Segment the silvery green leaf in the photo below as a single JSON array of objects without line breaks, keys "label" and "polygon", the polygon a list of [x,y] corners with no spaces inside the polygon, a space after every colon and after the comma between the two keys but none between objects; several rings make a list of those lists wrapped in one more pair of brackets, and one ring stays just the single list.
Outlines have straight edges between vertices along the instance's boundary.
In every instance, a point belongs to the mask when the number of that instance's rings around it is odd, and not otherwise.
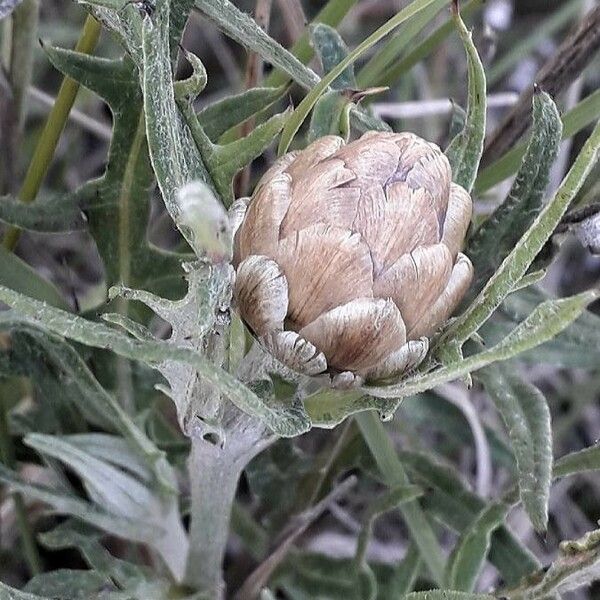
[{"label": "silvery green leaf", "polygon": [[464,129],[466,122],[467,115],[465,110],[458,104],[452,100],[452,111],[450,120],[449,131],[449,139],[453,139],[460,134],[460,132]]},{"label": "silvery green leaf", "polygon": [[186,101],[193,102],[206,86],[208,78],[203,62],[194,54],[184,49],[182,49],[186,59],[192,67],[192,72],[190,76],[183,80],[174,81],[174,94],[177,99]]},{"label": "silvery green leaf", "polygon": [[[59,460],[78,475],[94,507],[98,507],[116,518],[132,522],[143,522],[149,532],[142,541],[148,541],[161,556],[175,578],[180,581],[183,576],[187,552],[189,545],[187,535],[182,524],[178,506],[178,497],[174,494],[166,495],[141,481],[130,472],[116,467],[114,457],[112,464],[103,460],[84,450],[85,445],[79,440],[66,437],[30,434],[23,441],[42,455]],[[80,515],[76,515],[92,524],[100,526]]]},{"label": "silvery green leaf", "polygon": [[[33,367],[39,369],[43,365],[48,365],[54,373],[59,374],[64,395],[77,405],[82,414],[93,423],[109,431],[118,431],[128,442],[145,465],[149,466],[165,491],[173,491],[175,484],[174,474],[162,451],[139,429],[114,398],[97,381],[79,354],[67,343],[57,336],[22,323],[16,328],[20,335],[26,335],[28,348],[35,349],[36,355],[30,358],[36,364],[24,372],[46,387],[48,383]],[[40,354],[44,358],[40,362]]]},{"label": "silvery green leaf", "polygon": [[[445,525],[458,533],[466,532],[487,505],[486,501],[475,494],[457,471],[448,464],[439,462],[428,453],[401,451],[398,456],[408,470],[411,481],[429,490],[422,502],[424,509],[433,515]],[[506,526],[502,525],[492,533],[489,559],[496,567],[506,581],[515,584],[524,576],[539,568],[539,563],[532,553],[516,538]]]},{"label": "silvery green leaf", "polygon": [[494,402],[507,428],[516,460],[519,477],[519,488],[521,500],[536,530],[542,532],[547,529],[549,493],[552,475],[552,435],[550,411],[544,396],[538,388],[516,375],[510,365],[493,365],[477,373]]},{"label": "silvery green leaf", "polygon": [[148,467],[148,463],[132,450],[129,442],[121,437],[103,433],[83,433],[64,436],[63,440],[73,447],[80,449],[82,453],[87,454],[96,459],[114,466],[135,476],[135,478],[147,485],[151,485],[153,480],[152,470]]},{"label": "silvery green leaf", "polygon": [[70,468],[81,478],[88,494],[95,503],[114,514],[133,520],[141,518],[147,519],[149,523],[158,523],[158,516],[160,503],[150,489],[136,478],[85,451],[81,443],[71,442],[68,437],[51,436],[40,434],[29,434],[24,440],[27,445],[33,448],[42,455],[48,456],[58,459]]},{"label": "silvery green leaf", "polygon": [[257,87],[216,101],[200,110],[197,114],[198,122],[210,140],[215,143],[228,131],[244,122],[254,115],[260,114],[282,98],[286,90],[285,86],[279,87]]},{"label": "silvery green leaf", "polygon": [[536,600],[550,597],[558,593],[567,593],[596,581],[600,579],[600,529],[589,532],[580,539],[573,541],[565,541],[560,544],[558,558],[546,569],[534,574],[520,586],[509,590],[503,590],[503,595],[512,600]]},{"label": "silvery green leaf", "polygon": [[342,131],[342,124],[345,116],[348,117],[348,111],[351,107],[349,95],[343,91],[335,90],[331,90],[323,94],[316,103],[312,112],[307,140],[309,143],[319,138],[329,134],[347,136],[348,130]]},{"label": "silvery green leaf", "polygon": [[485,132],[487,102],[485,72],[477,51],[473,43],[472,36],[466,27],[460,15],[457,4],[454,8],[454,20],[467,54],[468,72],[468,102],[466,119],[464,128],[450,143],[446,150],[446,154],[452,167],[453,181],[465,188],[468,192],[472,190],[483,151]]},{"label": "silvery green leaf", "polygon": [[455,546],[448,562],[446,576],[446,584],[450,589],[468,592],[472,592],[485,562],[491,543],[491,535],[503,522],[510,508],[505,505],[492,503],[482,510],[471,525],[464,531]]},{"label": "silvery green leaf", "polygon": [[[167,209],[175,223],[179,226],[181,210],[177,200],[177,191],[189,182],[198,180],[212,186],[212,182],[188,127],[181,118],[176,104],[169,45],[169,2],[163,1],[158,5],[150,18],[144,19],[142,27],[142,40],[143,58],[142,85],[147,139],[150,157],[157,182]],[[187,231],[182,231],[184,238]]]},{"label": "silvery green leaf", "polygon": [[112,324],[117,325],[134,337],[140,340],[147,341],[151,341],[157,338],[150,332],[149,329],[126,316],[119,313],[102,313],[101,318],[105,321]]},{"label": "silvery green leaf", "polygon": [[0,480],[13,490],[40,501],[49,505],[55,513],[76,517],[87,523],[117,536],[142,542],[152,542],[154,538],[162,533],[161,529],[148,530],[147,522],[140,520],[133,520],[113,514],[75,496],[44,486],[34,484],[21,480],[17,474],[0,465]]},{"label": "silvery green leaf", "polygon": [[39,534],[38,539],[42,545],[51,550],[62,550],[75,547],[82,555],[89,567],[113,581],[122,589],[130,589],[142,581],[151,579],[151,574],[149,570],[111,555],[101,542],[102,532],[76,520],[68,520],[61,523],[49,531]]},{"label": "silvery green leaf", "polygon": [[[552,339],[582,314],[588,304],[595,300],[599,295],[594,291],[589,291],[569,298],[547,301],[537,306],[529,316],[492,348],[430,372],[409,377],[399,383],[387,386],[366,386],[362,389],[367,393],[382,398],[400,398],[430,389],[442,383],[456,379],[496,362],[506,360]],[[396,402],[389,407],[391,411],[395,410]]]},{"label": "silvery green leaf", "polygon": [[401,600],[491,600],[495,598],[494,596],[485,594],[468,593],[464,592],[448,590],[435,589],[429,591],[413,592],[401,597]]},{"label": "silvery green leaf", "polygon": [[467,310],[456,319],[447,330],[441,340],[449,347],[459,347],[483,325],[505,298],[518,284],[555,230],[574,198],[597,161],[600,148],[600,121],[585,144],[552,200],[546,204],[531,226],[523,235]]},{"label": "silvery green leaf", "polygon": [[142,100],[137,69],[130,58],[110,60],[45,45],[44,48],[52,64],[64,74],[74,79],[101,97],[108,105],[113,116],[113,129],[106,167],[103,175],[84,184],[74,192],[56,200],[64,205],[63,211],[83,211],[86,217],[86,227],[94,239],[104,264],[108,286],[118,281],[153,289],[177,286],[180,281],[180,266],[178,258],[158,252],[148,244],[146,232],[150,209],[149,200],[154,178],[149,160],[142,115]]},{"label": "silvery green leaf", "polygon": [[319,81],[318,76],[272,38],[248,15],[239,10],[230,0],[196,0],[195,5],[206,17],[212,21],[227,35],[248,49],[254,51],[264,59],[288,74],[298,83],[304,87],[309,89]]},{"label": "silvery green leaf", "polygon": [[[327,73],[346,57],[349,51],[348,48],[340,35],[334,28],[322,23],[318,23],[310,26],[310,34],[313,45],[322,65],[324,73]],[[344,72],[337,77],[331,84],[331,88],[340,90],[357,88],[353,65],[349,65]]]},{"label": "silvery green leaf", "polygon": [[303,403],[314,427],[333,428],[342,422],[349,416],[369,409],[376,410],[382,415],[392,415],[392,410],[395,406],[395,402],[362,393],[358,390],[342,391],[329,388],[323,388],[305,398]]},{"label": "silvery green leaf", "polygon": [[596,471],[600,469],[600,444],[596,443],[595,445],[581,450],[570,453],[556,460],[554,467],[553,474],[554,478],[559,478],[582,472]]},{"label": "silvery green leaf", "polygon": [[56,197],[28,204],[10,196],[4,196],[0,198],[0,220],[5,223],[26,230],[48,233],[81,230],[86,228],[86,217],[73,201],[71,196],[66,195],[62,197]]},{"label": "silvery green leaf", "polygon": [[178,347],[171,343],[162,341],[148,342],[130,338],[99,323],[90,321],[21,295],[0,285],[0,300],[12,306],[14,310],[0,313],[0,322],[12,325],[27,323],[90,346],[109,349],[118,354],[125,357],[146,362],[155,368],[164,361],[170,361],[191,367],[208,383],[213,386],[245,413],[261,418],[273,432],[283,437],[295,436],[310,429],[310,420],[301,406],[288,406],[282,403],[265,404],[258,396],[228,373],[213,364],[200,353],[188,347]]},{"label": "silvery green leaf", "polygon": [[[481,194],[512,175],[517,171],[526,150],[526,142],[517,145],[498,160],[486,167],[480,170],[475,187],[475,193]],[[568,139],[575,135],[597,120],[600,115],[600,90],[597,90],[582,100],[574,107],[562,116],[563,130],[563,139]]]},{"label": "silvery green leaf", "polygon": [[479,291],[530,226],[542,208],[543,195],[548,184],[551,168],[557,155],[562,132],[562,125],[557,107],[549,95],[538,90],[533,99],[533,124],[532,135],[523,161],[514,183],[506,199],[478,229],[470,238],[465,252],[471,259],[475,268],[476,278],[470,290],[471,298]]},{"label": "silvery green leaf", "polygon": [[[291,108],[282,113],[274,115],[265,122],[258,125],[247,135],[224,145],[210,144],[205,133],[201,131],[199,123],[191,125],[192,134],[199,148],[205,148],[204,159],[214,185],[224,203],[229,206],[233,200],[233,179],[238,172],[256,158],[262,154],[280,132],[284,126],[291,113]],[[188,113],[187,117],[193,117]]]},{"label": "silvery green leaf", "polygon": [[[34,594],[46,594],[53,598],[59,598],[63,600],[87,600],[94,597],[100,597],[110,599],[115,597],[110,594],[118,590],[111,581],[103,575],[93,571],[65,569],[58,569],[53,571],[39,574],[35,576],[24,586],[23,591]],[[123,594],[120,598],[126,598]]]},{"label": "silvery green leaf", "polygon": [[68,305],[61,293],[51,282],[45,279],[40,275],[29,265],[24,261],[13,253],[8,251],[2,246],[0,246],[0,283],[15,290],[44,302],[63,309],[68,309]]},{"label": "silvery green leaf", "polygon": [[363,133],[369,131],[392,131],[392,129],[386,122],[370,113],[368,108],[362,108],[353,104],[350,108],[350,120],[353,127],[358,131]]},{"label": "silvery green leaf", "polygon": [[[540,348],[527,351],[521,355],[521,359],[534,364],[544,363],[558,365],[565,368],[574,367],[594,370],[600,361],[600,318],[590,311],[584,311],[575,321],[556,336],[545,343]],[[488,345],[496,343],[501,339],[519,322],[523,320],[543,301],[550,297],[538,287],[531,287],[508,296],[496,312],[493,320],[488,321],[480,331]]]}]

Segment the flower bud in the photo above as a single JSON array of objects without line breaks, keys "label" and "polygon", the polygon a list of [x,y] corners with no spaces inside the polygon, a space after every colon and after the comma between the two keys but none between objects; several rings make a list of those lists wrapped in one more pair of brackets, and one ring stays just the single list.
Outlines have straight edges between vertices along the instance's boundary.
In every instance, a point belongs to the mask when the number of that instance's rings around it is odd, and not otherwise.
[{"label": "flower bud", "polygon": [[217,199],[211,189],[203,181],[193,181],[180,188],[177,192],[176,199],[179,211],[177,218],[177,224],[197,256],[208,257],[213,263],[221,263],[231,258],[232,233],[228,213]]},{"label": "flower bud", "polygon": [[242,318],[269,351],[290,368],[311,376],[328,371],[339,387],[400,374],[419,363],[428,351],[428,339],[449,317],[469,287],[472,277],[472,264],[460,251],[470,221],[473,203],[467,191],[452,182],[450,164],[438,147],[410,133],[369,132],[350,144],[335,136],[321,137],[301,152],[290,152],[278,160],[259,181],[234,241],[235,295]]}]

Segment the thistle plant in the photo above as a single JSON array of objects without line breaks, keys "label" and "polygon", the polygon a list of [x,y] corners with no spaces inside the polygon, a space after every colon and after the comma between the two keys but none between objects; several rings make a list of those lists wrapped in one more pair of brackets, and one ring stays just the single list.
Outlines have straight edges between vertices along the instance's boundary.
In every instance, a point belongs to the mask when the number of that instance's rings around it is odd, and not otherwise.
[{"label": "thistle plant", "polygon": [[[596,218],[588,191],[600,149],[599,98],[597,91],[561,118],[554,98],[535,87],[529,136],[497,161],[482,168],[486,135],[487,95],[485,70],[464,19],[482,4],[472,0],[462,8],[445,0],[413,0],[350,51],[335,28],[354,3],[330,0],[290,51],[228,0],[159,0],[155,1],[80,0],[89,15],[77,51],[42,44],[46,57],[66,77],[19,194],[1,198],[0,218],[7,225],[0,276],[3,378],[7,385],[26,377],[34,391],[35,411],[2,412],[0,480],[13,495],[31,576],[22,591],[0,582],[0,598],[312,598],[541,599],[588,584],[600,577],[599,531],[589,531],[577,541],[565,541],[547,570],[507,525],[509,512],[522,507],[535,532],[547,532],[552,481],[600,468],[600,454],[595,446],[553,460],[550,410],[544,394],[509,359],[539,362],[553,352],[564,361],[575,349],[583,355],[574,366],[597,371],[600,321],[587,307],[599,296],[596,288],[556,299],[539,286],[556,254],[556,245],[585,208],[584,221]],[[450,34],[461,40],[469,90],[444,149],[413,133],[393,130],[367,104]],[[67,194],[35,201],[79,84],[99,96],[113,113],[112,135],[104,174]],[[39,233],[86,231],[93,237],[105,272],[107,306],[97,303],[88,311],[70,305],[57,289],[12,253],[23,229]],[[182,34],[192,10],[274,68],[262,84],[196,109],[211,76],[200,58],[182,46]],[[481,462],[504,461],[511,480],[496,495],[472,490],[453,468],[420,442],[396,449],[382,421],[402,422],[412,408],[434,427],[456,427],[461,444],[472,432]],[[315,520],[358,486],[366,497],[352,558],[341,563],[294,546]],[[376,518],[399,509],[406,555],[391,571],[376,565],[367,549]],[[454,390],[483,389],[504,426],[503,434],[482,425],[470,400],[454,402],[459,415],[430,400],[444,397],[452,381]],[[179,237],[176,246],[161,249],[147,240],[150,193],[155,184]],[[558,187],[545,197],[561,139],[593,126]],[[40,550],[78,549],[88,569],[45,570]],[[233,529],[253,559],[248,575],[223,571]],[[484,220],[472,210],[485,191],[514,174],[509,192]],[[123,48],[120,58],[106,58],[91,53],[102,28]],[[327,439],[320,454],[303,462],[296,440],[305,433]],[[260,174],[249,198],[237,193],[236,176],[251,165]],[[268,498],[262,520],[242,500],[239,481],[247,482],[254,498]],[[501,573],[489,593],[477,595],[488,561]],[[24,499],[50,509],[53,518],[35,525]],[[422,30],[439,15],[446,21],[428,37]],[[284,108],[290,89],[303,98],[294,108]],[[359,73],[353,67],[371,48],[375,52]],[[308,66],[314,51],[320,61],[320,75]],[[176,77],[178,60],[186,63],[187,78]],[[446,528],[456,534],[445,553]],[[275,142],[280,156],[269,159]]]},{"label": "thistle plant", "polygon": [[472,281],[472,265],[467,257],[459,252],[471,219],[472,201],[462,186],[452,183],[449,161],[437,147],[411,134],[372,132],[345,146],[342,137],[322,136],[300,153],[289,153],[280,158],[260,180],[236,236],[233,264],[237,263],[235,291],[241,315],[269,352],[290,368],[309,376],[331,371],[333,387],[356,385],[363,380],[377,380],[400,375],[418,365],[428,352],[428,337],[451,315]]}]

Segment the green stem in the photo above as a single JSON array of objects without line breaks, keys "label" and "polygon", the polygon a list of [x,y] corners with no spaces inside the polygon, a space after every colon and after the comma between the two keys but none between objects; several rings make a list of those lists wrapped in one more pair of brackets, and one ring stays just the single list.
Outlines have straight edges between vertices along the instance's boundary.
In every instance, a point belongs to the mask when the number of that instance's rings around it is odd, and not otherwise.
[{"label": "green stem", "polygon": [[[35,575],[42,572],[41,561],[31,526],[27,517],[27,511],[21,494],[14,492],[12,496],[14,504],[17,523],[23,545],[25,556],[31,575]],[[8,425],[8,408],[3,398],[4,394],[0,395],[0,457],[3,463],[13,470],[15,467],[15,458]]]},{"label": "green stem", "polygon": [[[408,476],[383,425],[377,415],[376,411],[366,411],[355,415],[355,419],[368,446],[387,485],[391,487],[405,486],[410,484]],[[417,500],[413,500],[399,507],[414,542],[418,548],[423,559],[436,583],[440,585],[444,582],[445,561],[441,548],[428,520]]]},{"label": "green stem", "polygon": [[[145,118],[142,110],[124,171],[118,201],[119,212],[118,231],[119,280],[122,285],[129,286],[131,282],[131,210],[130,201],[136,173],[136,167],[145,139]],[[131,363],[129,359],[121,357],[115,357],[116,362],[117,386],[120,403],[131,416],[135,413],[135,398],[133,386]],[[126,317],[129,313],[129,303],[127,299],[121,296],[116,299],[115,307],[118,313]]]},{"label": "green stem", "polygon": [[[25,177],[19,196],[23,202],[30,203],[35,199],[51,163],[59,140],[78,92],[79,84],[69,77],[64,77],[54,105],[47,119]],[[101,31],[101,24],[89,14],[85,22],[81,36],[76,46],[75,51],[88,54],[95,48]],[[20,237],[20,232],[18,228],[12,227],[7,232],[3,241],[4,247],[9,250],[14,249]]]}]

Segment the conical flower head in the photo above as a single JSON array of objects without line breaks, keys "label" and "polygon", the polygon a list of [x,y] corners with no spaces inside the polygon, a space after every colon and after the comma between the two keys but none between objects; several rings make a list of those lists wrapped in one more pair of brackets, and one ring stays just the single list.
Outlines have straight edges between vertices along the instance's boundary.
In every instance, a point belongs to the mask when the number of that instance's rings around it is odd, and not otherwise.
[{"label": "conical flower head", "polygon": [[321,137],[301,152],[290,152],[278,160],[260,179],[235,238],[234,265],[237,271],[235,293],[241,316],[259,339],[281,362],[300,372],[313,375],[327,371],[335,376],[337,384],[366,379],[371,381],[400,373],[420,362],[428,350],[428,339],[449,317],[471,283],[472,266],[468,258],[460,253],[472,213],[472,201],[467,191],[452,182],[450,164],[437,146],[409,133],[369,132],[350,144],[335,136]]}]

